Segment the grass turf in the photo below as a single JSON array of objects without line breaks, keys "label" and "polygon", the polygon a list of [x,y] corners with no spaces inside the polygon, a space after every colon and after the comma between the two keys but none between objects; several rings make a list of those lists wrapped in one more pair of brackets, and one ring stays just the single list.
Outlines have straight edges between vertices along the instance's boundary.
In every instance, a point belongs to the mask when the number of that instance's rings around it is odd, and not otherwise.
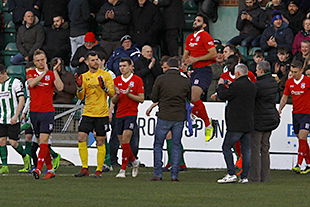
[{"label": "grass turf", "polygon": [[[79,171],[79,167],[60,167],[57,172],[57,178],[48,180],[34,180],[30,174],[20,174],[16,173],[20,166],[10,166],[10,174],[6,176],[0,176],[0,202],[1,206],[21,206],[25,207],[50,206],[63,207],[72,206],[76,207],[93,206],[134,207],[197,207],[204,206],[215,207],[219,206],[232,207],[236,206],[241,207],[251,207],[262,206],[283,207],[287,206],[294,207],[310,206],[309,201],[309,190],[310,186],[309,175],[298,175],[288,171],[272,171],[272,182],[268,183],[228,184],[217,184],[216,180],[226,174],[225,171],[219,171],[192,169],[180,173],[180,182],[170,182],[169,173],[164,173],[164,180],[161,182],[153,182],[148,180],[152,175],[152,168],[141,168],[139,176],[133,179],[128,172],[126,179],[116,178],[114,177],[118,171],[116,168],[113,172],[104,173],[102,178],[87,177],[81,178],[76,178],[72,176]],[[95,168],[90,168],[91,172],[95,172]],[[131,168],[126,171],[130,172]]]}]

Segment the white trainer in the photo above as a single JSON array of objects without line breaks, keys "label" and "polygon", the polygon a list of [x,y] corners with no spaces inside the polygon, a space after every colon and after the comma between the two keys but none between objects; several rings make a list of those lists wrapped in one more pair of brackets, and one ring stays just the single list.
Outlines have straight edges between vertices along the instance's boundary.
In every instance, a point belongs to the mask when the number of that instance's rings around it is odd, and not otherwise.
[{"label": "white trainer", "polygon": [[140,161],[136,159],[136,160],[132,162],[132,177],[137,177],[139,169],[140,163]]},{"label": "white trainer", "polygon": [[227,174],[226,176],[221,179],[217,180],[217,183],[222,183],[220,184],[225,183],[233,183],[237,182],[237,176],[235,175],[231,175]]},{"label": "white trainer", "polygon": [[118,174],[114,177],[121,178],[125,178],[126,177],[125,172],[126,174],[126,171],[122,169],[121,168]]},{"label": "white trainer", "polygon": [[238,181],[240,182],[238,183],[245,184],[249,182],[247,178],[242,178]]}]

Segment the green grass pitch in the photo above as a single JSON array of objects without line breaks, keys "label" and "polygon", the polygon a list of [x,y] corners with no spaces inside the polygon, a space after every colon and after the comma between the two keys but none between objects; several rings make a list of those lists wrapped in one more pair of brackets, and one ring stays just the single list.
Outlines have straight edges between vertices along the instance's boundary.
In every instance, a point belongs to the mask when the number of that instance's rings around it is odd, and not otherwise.
[{"label": "green grass pitch", "polygon": [[[126,179],[117,178],[113,177],[117,174],[118,169],[108,173],[104,173],[102,178],[87,177],[81,178],[76,178],[72,176],[79,171],[79,167],[66,167],[62,166],[58,169],[56,178],[48,180],[34,180],[31,174],[20,174],[16,173],[20,166],[10,166],[10,174],[6,175],[0,176],[0,203],[1,207],[11,207],[16,206],[25,207],[29,206],[34,207],[90,207],[94,206],[103,207],[192,207],[232,207],[236,206],[241,207],[279,207],[299,207],[310,207],[310,175],[298,175],[288,171],[272,171],[272,181],[268,183],[230,184],[217,184],[216,180],[226,174],[225,171],[190,169],[188,171],[180,173],[180,182],[170,182],[169,173],[164,173],[164,180],[161,182],[153,182],[148,180],[152,175],[152,168],[141,168],[139,176],[132,179],[129,168]],[[96,168],[90,168],[93,174]]]}]

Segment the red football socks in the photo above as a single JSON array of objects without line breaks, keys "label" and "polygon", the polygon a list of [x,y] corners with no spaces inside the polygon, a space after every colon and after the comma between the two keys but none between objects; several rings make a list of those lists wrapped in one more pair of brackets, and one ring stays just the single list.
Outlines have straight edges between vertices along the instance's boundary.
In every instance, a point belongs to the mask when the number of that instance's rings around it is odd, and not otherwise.
[{"label": "red football socks", "polygon": [[307,141],[308,140],[305,140],[299,139],[298,155],[298,156],[298,159],[297,164],[300,165],[301,165],[304,158],[306,159],[306,163],[308,158],[308,163],[309,161],[309,147]]},{"label": "red football socks", "polygon": [[42,170],[42,168],[46,159],[47,155],[48,153],[49,155],[49,149],[48,144],[40,144],[40,148],[38,156],[37,168],[40,170]]},{"label": "red football socks", "polygon": [[122,164],[121,168],[122,170],[126,170],[126,168],[128,164],[129,160],[131,162],[135,160],[136,159],[131,149],[130,144],[122,144],[122,150],[123,148],[122,157]]},{"label": "red football socks", "polygon": [[204,122],[206,127],[210,125],[210,123],[208,115],[205,107],[202,101],[203,100],[199,100],[195,102],[193,102],[191,103],[195,106],[192,109],[192,113],[196,116],[202,119],[203,119]]}]

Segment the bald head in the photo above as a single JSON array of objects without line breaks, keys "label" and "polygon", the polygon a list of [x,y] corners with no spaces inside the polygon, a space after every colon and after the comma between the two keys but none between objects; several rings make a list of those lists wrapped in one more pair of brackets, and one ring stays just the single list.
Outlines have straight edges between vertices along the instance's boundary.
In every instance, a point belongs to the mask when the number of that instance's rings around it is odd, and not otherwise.
[{"label": "bald head", "polygon": [[152,59],[153,55],[153,51],[151,47],[148,45],[146,45],[142,47],[142,56],[146,58],[147,59]]},{"label": "bald head", "polygon": [[35,18],[34,13],[32,11],[29,11],[25,12],[24,16],[24,20],[27,26],[30,26],[34,24]]},{"label": "bald head", "polygon": [[241,64],[236,65],[235,68],[235,74],[236,78],[237,78],[248,75],[248,67],[246,65],[239,63]]}]

